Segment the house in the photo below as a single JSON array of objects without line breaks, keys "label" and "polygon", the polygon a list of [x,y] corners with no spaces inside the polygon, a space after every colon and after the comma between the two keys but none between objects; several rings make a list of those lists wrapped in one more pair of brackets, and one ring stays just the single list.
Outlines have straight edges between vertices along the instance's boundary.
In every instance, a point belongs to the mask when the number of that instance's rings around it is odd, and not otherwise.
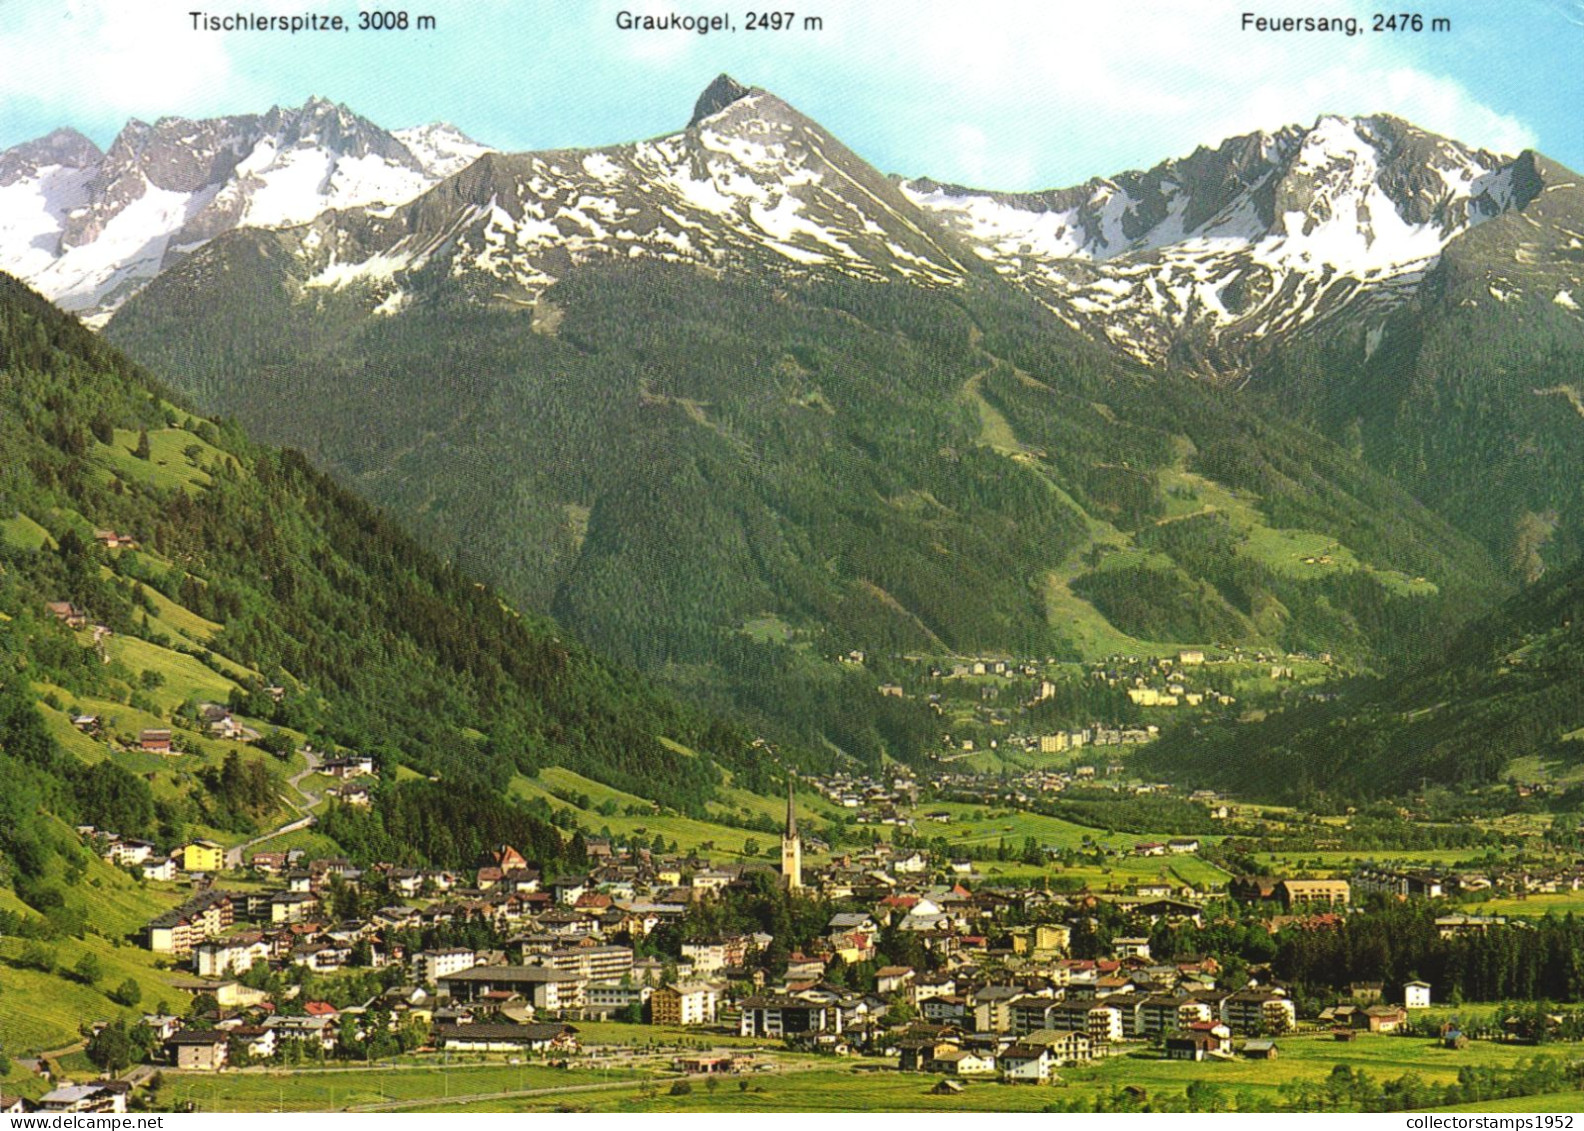
[{"label": "house", "polygon": [[131,1086],[118,1081],[83,1084],[69,1084],[56,1088],[40,1097],[38,1101],[38,1110],[42,1112],[61,1113],[103,1113],[124,1114],[127,1110],[127,1096]]},{"label": "house", "polygon": [[244,973],[257,962],[269,960],[271,949],[259,932],[250,932],[229,938],[207,940],[194,947],[196,972],[202,977],[217,978]]},{"label": "house", "polygon": [[1404,986],[1404,1008],[1411,1009],[1429,1008],[1431,1004],[1431,986],[1427,983],[1420,981],[1411,981]]},{"label": "house", "polygon": [[1392,1005],[1374,1005],[1364,1009],[1365,1022],[1370,1032],[1383,1033],[1391,1033],[1396,1031],[1407,1021],[1407,1012],[1405,1008]]},{"label": "house", "polygon": [[308,1044],[316,1044],[326,1052],[336,1047],[337,1027],[334,1018],[303,1015],[276,1015],[265,1020],[263,1027],[276,1032],[278,1041],[283,1043],[290,1040],[298,1041]]},{"label": "house", "polygon": [[228,1034],[219,1030],[180,1030],[167,1039],[165,1045],[177,1067],[183,1069],[203,1071],[218,1071],[228,1063],[229,1047]]},{"label": "house", "polygon": [[917,975],[911,966],[885,966],[876,971],[877,993],[890,994],[904,991]]},{"label": "house", "polygon": [[1365,1004],[1379,1003],[1382,999],[1384,986],[1382,982],[1355,982],[1349,984],[1349,995],[1353,1001]]},{"label": "house", "polygon": [[[374,758],[364,755],[350,755],[327,760],[320,768],[320,772],[342,780],[363,776],[373,776],[377,773]],[[504,845],[500,855],[513,863],[509,864],[496,864],[503,869],[526,866],[526,862],[516,850]]]},{"label": "house", "polygon": [[1016,1043],[1003,1050],[997,1057],[1001,1078],[1009,1082],[1046,1083],[1050,1081],[1054,1066],[1054,1058],[1050,1049],[1044,1046]]},{"label": "house", "polygon": [[276,1031],[260,1026],[239,1026],[230,1030],[229,1035],[232,1040],[245,1048],[249,1057],[259,1060],[273,1058],[278,1048],[278,1036]]},{"label": "house", "polygon": [[139,749],[144,752],[168,754],[172,752],[173,735],[169,729],[159,728],[141,729],[138,741]]},{"label": "house", "polygon": [[1168,1035],[1165,1039],[1165,1052],[1167,1059],[1199,1061],[1219,1054],[1219,1041],[1210,1032],[1197,1030],[1183,1030]]},{"label": "house", "polygon": [[1041,1029],[1025,1034],[1018,1043],[1027,1046],[1038,1046],[1050,1049],[1054,1066],[1089,1063],[1093,1058],[1093,1042],[1089,1033],[1068,1029]]},{"label": "house", "polygon": [[650,1002],[655,991],[651,986],[635,982],[629,979],[596,981],[586,984],[584,991],[584,1016],[606,1018],[613,1014],[629,1009],[635,1005],[641,1008]]},{"label": "house", "polygon": [[29,1102],[19,1096],[14,1095],[0,1094],[0,1115],[12,1115],[23,1114],[33,1109]]},{"label": "house", "polygon": [[1279,1048],[1275,1040],[1265,1039],[1254,1039],[1245,1042],[1242,1051],[1245,1058],[1267,1060],[1276,1059],[1279,1054]]},{"label": "house", "polygon": [[63,601],[46,602],[46,610],[69,628],[78,629],[86,627],[88,620],[86,612],[71,602]]},{"label": "house", "polygon": [[1148,938],[1140,937],[1117,937],[1112,940],[1112,946],[1117,958],[1122,959],[1138,958],[1146,960],[1150,958],[1150,942]]},{"label": "house", "polygon": [[181,866],[184,871],[210,873],[218,872],[223,869],[225,860],[225,849],[221,845],[209,840],[199,839],[178,850],[181,856]]},{"label": "house", "polygon": [[720,995],[716,987],[706,982],[671,983],[657,989],[650,999],[651,1017],[653,1024],[683,1026],[711,1024],[716,1020]]},{"label": "house", "polygon": [[996,1071],[996,1056],[990,1053],[954,1048],[948,1050],[930,1062],[928,1070],[954,1076],[985,1076],[994,1075]]},{"label": "house", "polygon": [[107,529],[105,530],[95,530],[94,535],[95,541],[100,545],[110,549],[137,549],[139,544],[135,538]]},{"label": "house", "polygon": [[472,1023],[461,1025],[439,1025],[433,1030],[436,1048],[448,1051],[494,1052],[575,1052],[580,1048],[577,1028],[563,1023],[507,1024]]},{"label": "house", "polygon": [[901,1040],[898,1045],[899,1060],[898,1067],[899,1071],[923,1071],[944,1053],[960,1047],[959,1042],[941,1037],[921,1037]]}]

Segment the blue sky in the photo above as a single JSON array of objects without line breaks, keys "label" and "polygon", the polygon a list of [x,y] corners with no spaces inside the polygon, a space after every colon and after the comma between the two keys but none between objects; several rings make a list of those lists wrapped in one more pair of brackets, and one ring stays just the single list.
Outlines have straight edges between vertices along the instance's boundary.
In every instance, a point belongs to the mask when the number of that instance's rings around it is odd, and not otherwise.
[{"label": "blue sky", "polygon": [[[745,15],[766,5],[703,0],[693,6],[646,0],[363,0],[363,5],[434,14],[436,31],[305,35],[193,32],[188,11],[336,12],[353,19],[359,0],[0,0],[0,149],[68,124],[106,146],[128,117],[209,116],[299,104],[313,93],[331,98],[390,128],[446,119],[490,145],[512,150],[606,144],[665,133],[684,125],[697,93],[721,70],[773,91],[817,120],[882,170],[1008,189],[1048,187],[1151,164],[1236,133],[1311,121],[1321,113],[1391,112],[1466,142],[1507,151],[1532,145],[1574,169],[1583,169],[1584,0],[1444,1],[1420,10],[1452,19],[1450,33],[1267,34],[1240,30],[1240,13],[1371,17],[1371,5],[1346,0],[1202,2],[1017,3],[992,0],[784,0],[798,15],[822,18],[823,31],[747,33]],[[713,34],[620,32],[614,16],[623,9],[647,13],[732,12],[740,31]]]}]

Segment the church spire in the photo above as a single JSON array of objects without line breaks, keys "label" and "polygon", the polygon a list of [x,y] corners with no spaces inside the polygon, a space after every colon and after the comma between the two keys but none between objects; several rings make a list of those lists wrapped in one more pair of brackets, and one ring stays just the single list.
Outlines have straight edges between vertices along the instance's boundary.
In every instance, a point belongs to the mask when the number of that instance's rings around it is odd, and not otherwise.
[{"label": "church spire", "polygon": [[787,790],[787,808],[785,829],[781,843],[781,857],[783,882],[790,891],[802,888],[802,848],[797,829],[794,801],[794,783],[793,776],[789,771]]}]

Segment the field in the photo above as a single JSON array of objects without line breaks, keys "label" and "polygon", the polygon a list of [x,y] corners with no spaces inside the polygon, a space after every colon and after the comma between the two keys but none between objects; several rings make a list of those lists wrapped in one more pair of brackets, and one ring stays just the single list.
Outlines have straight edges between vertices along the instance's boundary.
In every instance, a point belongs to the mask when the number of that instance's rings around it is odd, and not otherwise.
[{"label": "field", "polygon": [[[429,1110],[521,1111],[550,1110],[565,1105],[596,1111],[987,1111],[1037,1111],[1050,1104],[1092,1100],[1127,1085],[1142,1087],[1151,1097],[1180,1098],[1190,1082],[1201,1079],[1218,1085],[1224,1098],[1244,1110],[1283,1102],[1283,1086],[1300,1081],[1322,1083],[1340,1063],[1382,1082],[1413,1072],[1430,1084],[1453,1084],[1461,1067],[1471,1064],[1509,1068],[1535,1054],[1535,1049],[1477,1043],[1462,1051],[1446,1050],[1423,1038],[1365,1036],[1344,1045],[1325,1035],[1281,1038],[1279,1060],[1194,1063],[1162,1060],[1154,1053],[1126,1055],[1060,1071],[1061,1085],[1051,1087],[1013,1086],[987,1081],[969,1083],[960,1096],[931,1095],[937,1076],[894,1072],[888,1062],[866,1061],[782,1074],[756,1074],[747,1080],[750,1090],[742,1090],[737,1080],[723,1080],[713,1092],[695,1080],[691,1094],[673,1097],[662,1084],[658,1096],[644,1096],[638,1087],[568,1095],[507,1098],[453,1106],[433,1105]],[[1568,1107],[1482,1106],[1457,1110],[1576,1110]],[[1539,1097],[1530,1101],[1502,1101],[1513,1105],[1561,1103],[1565,1097]]]},{"label": "field", "polygon": [[[67,910],[83,912],[90,929],[84,938],[51,939],[44,944],[53,954],[54,972],[49,973],[18,963],[26,942],[13,936],[0,940],[0,1043],[11,1056],[59,1048],[78,1040],[78,1024],[85,1019],[111,1017],[125,1010],[105,995],[128,979],[137,982],[141,993],[140,1010],[151,1010],[162,999],[175,1009],[186,1009],[189,995],[172,987],[169,975],[158,967],[154,955],[124,938],[156,915],[179,902],[179,894],[142,886],[119,870],[91,857],[75,884],[57,867],[48,879],[61,893]],[[67,975],[85,954],[91,954],[100,966],[100,975],[92,986]],[[9,889],[0,889],[0,907],[20,912],[25,908]],[[75,835],[61,826],[62,837]]]},{"label": "field", "polygon": [[613,1069],[556,1069],[537,1063],[514,1065],[498,1062],[485,1064],[395,1064],[384,1067],[309,1069],[294,1072],[258,1071],[227,1072],[223,1077],[205,1073],[166,1072],[158,1100],[165,1106],[193,1103],[199,1111],[320,1111],[452,1095],[475,1095],[531,1089],[570,1087],[640,1079],[643,1073]]},{"label": "field", "polygon": [[[559,767],[543,769],[536,777],[514,776],[509,791],[527,801],[541,796],[555,808],[572,808],[584,830],[597,833],[604,828],[623,837],[651,837],[658,834],[685,852],[712,843],[717,856],[744,859],[741,849],[747,840],[757,840],[763,852],[775,847],[779,833],[748,830],[673,813],[654,813],[654,803]],[[745,791],[727,787],[717,808],[729,807],[742,817],[767,816],[779,827],[785,813],[785,802],[770,798],[757,798]],[[823,800],[805,792],[797,797],[798,819],[813,823],[829,816],[834,810]],[[590,807],[581,808],[563,798],[578,795],[586,796]],[[601,806],[615,809],[609,813],[598,812]],[[629,806],[642,811],[628,816]]]},{"label": "field", "polygon": [[1552,894],[1535,894],[1522,899],[1514,898],[1496,898],[1473,904],[1465,905],[1460,909],[1470,914],[1540,917],[1553,912],[1558,915],[1573,913],[1584,913],[1584,891]]}]

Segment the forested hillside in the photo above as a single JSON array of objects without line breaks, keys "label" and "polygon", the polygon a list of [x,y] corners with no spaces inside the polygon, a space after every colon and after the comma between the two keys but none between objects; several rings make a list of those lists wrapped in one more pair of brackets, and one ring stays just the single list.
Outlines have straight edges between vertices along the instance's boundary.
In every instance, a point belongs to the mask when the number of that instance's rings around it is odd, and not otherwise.
[{"label": "forested hillside", "polygon": [[1470,607],[1487,603],[1501,586],[1487,554],[1409,497],[1314,434],[1185,377],[1151,375],[1083,339],[1026,296],[990,281],[944,291],[839,280],[780,285],[646,262],[577,271],[527,310],[458,301],[442,273],[414,275],[415,299],[398,317],[369,316],[357,289],[302,291],[279,233],[235,233],[198,252],[193,269],[160,278],[118,315],[110,336],[172,377],[199,401],[303,448],[447,553],[529,605],[549,611],[582,641],[808,746],[825,738],[858,757],[917,757],[928,743],[930,719],[918,703],[874,705],[873,681],[825,662],[850,650],[1079,656],[1171,644],[1259,644],[1330,653],[1364,668],[1431,650]]},{"label": "forested hillside", "polygon": [[1180,781],[1211,785],[1266,799],[1337,805],[1368,798],[1409,794],[1430,783],[1457,791],[1474,791],[1501,781],[1515,760],[1527,758],[1560,770],[1584,760],[1584,663],[1584,563],[1550,575],[1467,628],[1442,657],[1408,673],[1357,684],[1338,697],[1291,707],[1255,724],[1218,723],[1192,727],[1171,734],[1141,755],[1152,770]]},{"label": "forested hillside", "polygon": [[[729,766],[742,786],[768,788],[772,766],[748,759],[747,737],[654,691],[639,677],[560,639],[548,622],[518,615],[494,593],[421,550],[381,516],[312,469],[300,455],[255,446],[235,426],[204,419],[172,402],[153,379],[95,336],[8,277],[0,277],[0,813],[5,878],[21,892],[53,871],[61,820],[174,842],[191,835],[242,835],[273,824],[283,811],[283,777],[301,766],[300,743],[373,755],[386,771],[373,821],[420,806],[432,814],[381,845],[395,858],[468,866],[491,841],[511,840],[556,856],[561,838],[503,796],[510,776],[557,764],[683,810],[700,810]],[[216,701],[258,728],[261,738],[248,748],[204,739],[197,708]],[[173,728],[176,755],[137,753],[139,727]],[[93,738],[71,720],[90,711],[100,729]]]}]

